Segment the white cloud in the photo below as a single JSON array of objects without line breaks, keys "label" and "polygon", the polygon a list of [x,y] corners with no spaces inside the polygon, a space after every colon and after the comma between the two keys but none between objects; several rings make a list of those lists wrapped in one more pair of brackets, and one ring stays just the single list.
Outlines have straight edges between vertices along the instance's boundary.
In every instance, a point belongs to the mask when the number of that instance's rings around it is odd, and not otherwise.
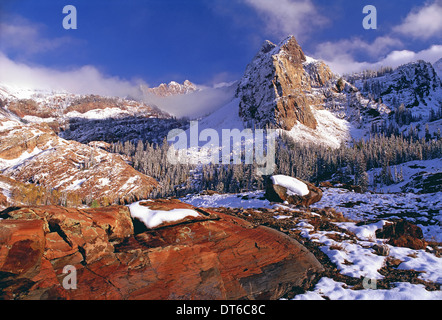
[{"label": "white cloud", "polygon": [[242,0],[247,4],[255,9],[263,17],[268,32],[277,36],[286,36],[289,34],[293,34],[299,39],[304,39],[309,32],[320,26],[323,26],[328,20],[318,12],[311,0],[278,0],[277,2],[265,0]]},{"label": "white cloud", "polygon": [[13,52],[17,53],[21,56],[26,56],[58,49],[67,44],[71,43],[75,40],[68,36],[49,39],[43,36],[43,32],[46,26],[39,24],[33,23],[22,17],[16,17],[6,22],[0,22],[0,51],[7,52]]},{"label": "white cloud", "polygon": [[234,83],[220,83],[211,87],[199,86],[202,90],[192,94],[171,96],[163,98],[156,96],[149,96],[143,95],[140,86],[148,86],[140,80],[129,81],[118,77],[107,76],[103,74],[93,66],[89,65],[74,69],[64,71],[40,66],[32,66],[22,63],[16,62],[10,59],[0,51],[0,83],[24,89],[51,91],[65,91],[77,94],[94,94],[108,96],[130,97],[144,101],[149,104],[155,104],[161,109],[169,113],[178,117],[186,116],[191,117],[198,117],[212,112],[223,105],[227,103],[233,98],[236,88]]},{"label": "white cloud", "polygon": [[4,53],[0,52],[0,82],[6,84],[24,88],[46,90],[65,90],[69,92],[80,94],[96,94],[108,96],[121,96],[134,95],[138,94],[138,83],[118,78],[104,75],[92,66],[85,66],[75,69],[62,71],[41,66],[31,66],[27,64],[15,62],[7,57]]},{"label": "white cloud", "polygon": [[416,52],[408,50],[396,50],[391,52],[378,62],[361,62],[355,61],[351,55],[347,53],[342,53],[333,57],[328,58],[323,61],[330,66],[334,72],[341,74],[356,72],[368,69],[376,70],[384,66],[389,66],[394,68],[407,63],[419,60],[423,60],[431,63],[435,62],[442,57],[442,45],[434,45],[429,48]]},{"label": "white cloud", "polygon": [[428,3],[423,7],[412,10],[405,19],[402,24],[396,26],[393,30],[399,33],[415,38],[419,38],[426,40],[432,37],[441,37],[442,29],[442,0],[438,0],[432,3]]},{"label": "white cloud", "polygon": [[203,90],[192,93],[183,95],[177,95],[165,97],[161,97],[150,95],[146,95],[142,98],[145,102],[155,104],[161,109],[172,115],[179,117],[186,116],[192,118],[197,118],[211,113],[221,107],[225,105],[233,99],[236,91],[236,82],[230,83],[221,83],[217,84],[212,87],[198,86],[198,87]]},{"label": "white cloud", "polygon": [[388,36],[383,36],[376,38],[371,44],[357,37],[350,39],[345,39],[334,42],[329,41],[318,44],[314,56],[325,60],[336,59],[336,57],[340,57],[340,59],[351,56],[358,53],[364,53],[371,57],[378,57],[389,52],[394,48],[401,48],[403,45],[402,41]]},{"label": "white cloud", "polygon": [[[442,0],[437,0],[430,3],[426,3],[423,7],[413,9],[407,16],[400,25],[393,27],[390,32],[385,35],[377,37],[374,41],[370,43],[358,37],[331,42],[330,41],[318,44],[314,53],[314,57],[322,59],[331,67],[333,71],[341,74],[361,71],[365,69],[378,69],[383,66],[389,66],[394,68],[413,61],[422,60],[433,63],[442,57],[442,45],[436,44],[420,51],[404,50],[404,43],[401,39],[410,38],[420,38],[426,40],[432,37],[440,37],[442,30]],[[369,60],[375,60],[375,62],[363,61],[357,61],[356,56],[363,54]]]}]

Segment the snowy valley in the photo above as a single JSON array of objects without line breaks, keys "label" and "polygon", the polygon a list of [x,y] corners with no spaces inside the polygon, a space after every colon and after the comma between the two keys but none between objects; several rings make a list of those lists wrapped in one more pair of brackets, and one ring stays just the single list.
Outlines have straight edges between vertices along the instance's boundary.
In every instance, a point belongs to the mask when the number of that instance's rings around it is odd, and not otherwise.
[{"label": "snowy valley", "polygon": [[[0,210],[0,222],[7,224],[12,220],[39,220],[46,243],[42,245],[40,259],[26,272],[29,282],[20,297],[43,295],[39,286],[58,292],[57,271],[62,259],[76,262],[86,274],[104,270],[111,276],[110,266],[118,271],[102,295],[111,298],[152,297],[142,287],[130,288],[125,273],[141,277],[136,270],[148,270],[149,277],[164,267],[160,262],[172,252],[184,250],[186,272],[197,266],[202,268],[186,276],[209,279],[207,287],[199,288],[205,281],[174,279],[179,285],[192,287],[192,294],[183,293],[178,297],[204,297],[201,292],[209,292],[208,297],[268,298],[304,300],[319,299],[441,299],[442,269],[442,103],[441,60],[434,64],[420,60],[399,67],[344,75],[337,75],[322,61],[306,56],[295,38],[291,36],[276,44],[266,41],[247,67],[241,80],[220,89],[199,87],[190,82],[163,84],[155,88],[140,88],[141,97],[110,97],[46,91],[0,84]],[[197,116],[199,131],[208,130],[222,138],[223,130],[273,129],[277,132],[274,173],[264,176],[257,174],[257,163],[188,163],[169,163],[167,134],[175,128],[189,134],[189,119],[177,117],[143,98],[143,94],[156,97],[152,102],[172,97],[177,104],[184,97],[203,97],[205,90],[221,90],[227,102],[209,114]],[[219,246],[226,233],[241,225],[258,238],[280,237],[304,253],[318,277],[305,276],[302,281],[265,277],[264,269],[273,270],[293,258],[284,257],[263,267],[255,265],[260,258],[249,261],[260,249],[258,241],[230,254],[240,260],[240,251],[248,252],[248,268],[232,267],[232,272],[238,272],[239,285],[226,277],[218,258],[226,252],[217,251],[196,261],[201,243]],[[0,271],[5,273],[5,298],[15,297],[15,271],[0,263]],[[278,193],[282,188],[289,200],[269,201],[269,185]],[[105,210],[115,210],[124,217],[128,232]],[[53,270],[53,282],[41,284],[41,273]],[[78,297],[94,297],[92,290]],[[151,285],[153,280],[143,278],[145,286]],[[166,276],[177,273],[175,269],[165,271]],[[10,254],[0,250],[0,260]],[[235,239],[237,245],[251,240]],[[240,147],[245,148],[247,141],[241,141]],[[229,287],[236,295],[228,296]],[[89,247],[85,239],[93,239]],[[251,286],[243,290],[243,283]]]}]

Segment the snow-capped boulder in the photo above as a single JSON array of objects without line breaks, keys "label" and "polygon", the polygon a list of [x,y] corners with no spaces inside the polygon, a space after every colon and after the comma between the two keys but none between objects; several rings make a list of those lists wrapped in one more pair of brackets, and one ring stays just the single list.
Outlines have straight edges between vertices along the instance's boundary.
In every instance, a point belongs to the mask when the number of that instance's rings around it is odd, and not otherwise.
[{"label": "snow-capped boulder", "polygon": [[304,206],[308,206],[321,200],[322,196],[322,190],[310,183],[289,176],[281,175],[274,175],[267,180],[265,197],[270,201],[275,202],[284,202],[286,201],[291,204]]}]

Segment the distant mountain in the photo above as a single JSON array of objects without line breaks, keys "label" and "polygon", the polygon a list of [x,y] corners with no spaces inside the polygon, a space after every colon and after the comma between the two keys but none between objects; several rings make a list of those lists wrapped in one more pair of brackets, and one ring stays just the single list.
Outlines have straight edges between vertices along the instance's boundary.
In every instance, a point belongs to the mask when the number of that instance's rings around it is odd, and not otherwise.
[{"label": "distant mountain", "polygon": [[188,80],[185,80],[182,85],[172,80],[169,84],[163,83],[156,87],[152,88],[148,88],[142,85],[141,87],[142,92],[146,94],[153,94],[162,97],[192,93],[201,90],[197,86]]},{"label": "distant mountain", "polygon": [[0,84],[0,98],[7,109],[27,121],[34,122],[48,122],[56,120],[60,121],[75,118],[91,119],[118,118],[138,116],[166,118],[171,116],[152,105],[148,105],[142,102],[131,99],[127,99],[116,97],[107,97],[96,95],[83,95],[60,91],[45,91],[26,89],[13,87],[6,84]]},{"label": "distant mountain", "polygon": [[82,95],[63,92],[42,91],[12,87],[5,84],[0,84],[0,102],[5,110],[21,121],[29,123],[46,123],[57,133],[62,137],[69,140],[74,140],[84,143],[95,141],[101,141],[112,142],[132,140],[147,140],[151,142],[160,142],[170,129],[182,125],[170,115],[154,105],[139,101],[117,97],[107,97],[95,95]]}]

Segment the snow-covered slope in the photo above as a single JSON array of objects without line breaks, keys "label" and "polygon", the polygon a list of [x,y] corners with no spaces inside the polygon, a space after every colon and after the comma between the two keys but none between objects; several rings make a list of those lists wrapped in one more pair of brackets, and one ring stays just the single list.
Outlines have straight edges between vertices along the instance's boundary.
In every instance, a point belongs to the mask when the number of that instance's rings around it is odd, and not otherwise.
[{"label": "snow-covered slope", "polygon": [[420,61],[409,63],[401,66],[391,72],[387,72],[383,75],[355,81],[355,85],[366,95],[370,95],[376,100],[382,99],[383,103],[395,110],[402,104],[408,109],[412,111],[413,115],[427,117],[431,109],[437,109],[442,101],[442,83],[438,75],[433,67],[430,63],[420,60]]},{"label": "snow-covered slope", "polygon": [[[155,180],[138,172],[129,165],[122,156],[109,153],[100,148],[62,139],[46,124],[25,123],[0,113],[0,169],[1,175],[19,182],[24,186],[28,184],[45,188],[47,198],[55,192],[62,194],[75,202],[70,204],[77,206],[83,203],[89,204],[94,200],[110,203],[121,201],[132,201],[149,194],[157,184]],[[17,194],[22,194],[29,201],[43,201],[44,197],[31,192],[36,190],[26,189],[19,190]],[[12,205],[21,203],[15,203],[8,192],[12,188],[1,188],[8,196],[8,203]]]},{"label": "snow-covered slope", "polygon": [[3,113],[20,121],[37,124],[46,123],[50,125],[52,129],[65,139],[74,140],[84,143],[97,140],[111,142],[138,139],[148,140],[152,142],[161,142],[169,129],[181,125],[173,117],[154,106],[138,101],[116,97],[106,97],[94,95],[81,95],[64,92],[45,91],[14,87],[4,84],[0,84],[0,100]]}]

